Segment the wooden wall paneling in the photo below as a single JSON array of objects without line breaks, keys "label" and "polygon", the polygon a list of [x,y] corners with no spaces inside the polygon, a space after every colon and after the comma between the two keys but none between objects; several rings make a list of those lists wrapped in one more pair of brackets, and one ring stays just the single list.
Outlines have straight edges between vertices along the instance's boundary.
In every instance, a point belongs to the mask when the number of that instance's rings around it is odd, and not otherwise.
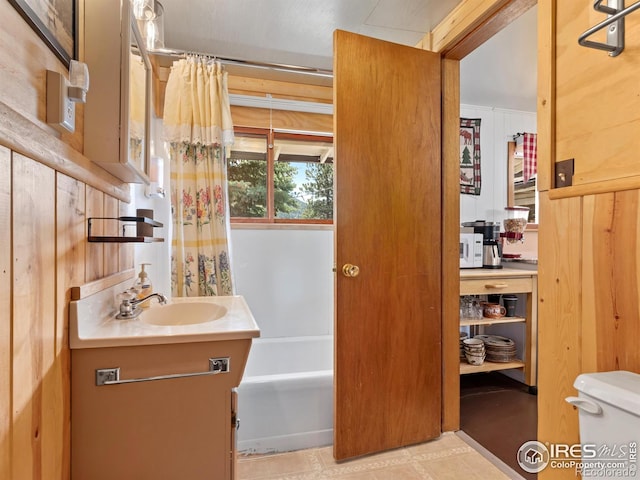
[{"label": "wooden wall paneling", "polygon": [[264,128],[269,128],[271,123],[274,128],[297,130],[301,130],[313,132],[333,132],[333,120],[332,115],[278,110],[274,110],[270,119],[269,109],[248,107],[232,106],[231,110],[234,126],[242,126]]},{"label": "wooden wall paneling", "polygon": [[58,395],[56,409],[60,414],[58,419],[58,439],[56,453],[60,461],[59,471],[51,478],[70,479],[70,352],[68,342],[69,301],[71,300],[71,287],[85,284],[86,232],[85,199],[85,184],[58,172],[56,176],[57,183],[56,196],[56,280],[56,297],[57,301],[56,316],[56,342],[54,376],[57,380],[56,385]]},{"label": "wooden wall paneling", "polygon": [[[82,151],[83,130],[78,127],[74,133],[66,132],[62,134],[58,133],[46,123],[46,69],[60,72],[68,76],[68,71],[64,66],[38,36],[34,30],[25,22],[17,11],[9,2],[0,2],[0,16],[3,20],[3,27],[0,33],[0,65],[3,74],[0,78],[0,102],[4,102],[36,124],[49,135],[61,137],[63,141],[78,151]],[[82,109],[76,112],[77,123],[82,114]]]},{"label": "wooden wall paneling", "polygon": [[460,383],[459,338],[459,299],[460,285],[458,248],[456,239],[459,238],[460,214],[459,171],[459,125],[460,99],[459,94],[460,76],[459,60],[442,59],[443,83],[443,120],[442,125],[443,153],[442,205],[443,239],[443,284],[442,288],[443,322],[442,334],[443,356],[443,374],[442,431],[454,431],[460,429]]},{"label": "wooden wall paneling", "polygon": [[58,379],[53,378],[51,370],[54,363],[56,334],[55,329],[55,174],[53,169],[18,154],[13,154],[13,284],[12,288],[13,326],[12,352],[13,356],[13,417],[12,478],[23,480],[46,478],[60,467],[56,444],[59,440],[56,430],[62,412],[56,409],[56,383]]},{"label": "wooden wall paneling", "polygon": [[556,0],[538,0],[538,25],[537,90],[537,152],[538,158],[537,185],[539,191],[546,191],[552,188],[554,180],[555,144],[555,32],[556,22],[555,18]]},{"label": "wooden wall paneling", "polygon": [[[104,243],[104,268],[103,275],[106,276],[111,275],[118,272],[119,266],[119,260],[118,256],[119,250],[119,244],[115,243]],[[119,201],[115,198],[104,194],[104,216],[107,217],[117,218],[119,215]],[[120,222],[110,220],[104,222],[104,234],[117,236],[122,235]]]},{"label": "wooden wall paneling", "polygon": [[[539,225],[539,246],[538,290],[539,294],[538,325],[538,440],[542,442],[565,442],[571,444],[579,442],[577,412],[563,398],[577,394],[572,385],[577,375],[582,373],[581,346],[582,285],[581,280],[582,200],[577,198],[550,201],[548,192],[540,192],[541,221]],[[568,470],[547,468],[539,474],[539,479],[563,478]],[[575,478],[571,470],[571,478]]]},{"label": "wooden wall paneling", "polygon": [[[596,299],[602,292],[601,288],[611,287],[610,280],[602,283],[603,279],[599,279],[596,285],[595,276],[596,264],[598,255],[605,255],[611,251],[609,247],[597,254],[595,245],[602,247],[604,242],[608,242],[610,238],[605,232],[610,224],[613,215],[614,195],[610,193],[601,195],[591,195],[583,197],[583,228],[582,249],[584,253],[582,268],[582,286],[583,292],[582,305],[582,362],[583,372],[598,372],[598,341],[597,337],[598,323],[596,307],[603,306],[603,302]],[[596,208],[599,212],[596,216]],[[605,230],[598,232],[601,228]]]},{"label": "wooden wall paneling", "polygon": [[325,86],[260,79],[229,74],[228,79],[228,85],[229,93],[234,93],[263,96],[270,93],[275,98],[279,98],[332,104],[333,100],[333,88],[330,86]]},{"label": "wooden wall paneling", "polygon": [[[78,179],[124,201],[130,201],[130,193],[128,185],[117,179],[67,144],[59,140],[30,120],[0,101],[0,143],[15,151],[40,162],[56,170]],[[0,86],[2,79],[0,75]]]},{"label": "wooden wall paneling", "polygon": [[[85,281],[88,282],[104,277],[104,243],[97,243],[87,243],[86,251],[85,274]],[[86,219],[94,217],[104,217],[104,194],[100,191],[87,185],[86,192]],[[92,235],[103,235],[105,232],[105,223],[107,222],[102,220],[92,221]]]},{"label": "wooden wall paneling", "polygon": [[591,196],[584,199],[590,208],[585,210],[585,245],[590,249],[584,251],[583,284],[585,295],[585,308],[588,308],[589,330],[583,328],[584,358],[583,363],[588,365],[587,371],[631,370],[640,372],[640,351],[637,347],[637,340],[640,336],[640,313],[639,296],[640,254],[637,249],[640,236],[640,191],[636,190]]},{"label": "wooden wall paneling", "polygon": [[[584,31],[605,19],[606,15],[594,11],[590,2],[557,2],[556,13],[556,24],[562,28],[556,28],[556,119],[556,161],[575,158],[574,185],[596,183],[600,181],[640,175],[640,167],[635,154],[640,148],[640,137],[637,133],[640,129],[640,84],[637,80],[637,67],[640,62],[640,15],[629,14],[625,20],[625,49],[619,56],[612,58],[605,52],[580,46],[576,40]],[[593,123],[597,118],[597,128]]]},{"label": "wooden wall paneling", "polygon": [[12,226],[11,221],[11,154],[8,148],[0,147],[0,244],[3,248],[0,248],[0,478],[5,479],[11,478],[11,441],[12,433],[11,370],[12,353],[11,342],[11,328],[12,324],[11,307],[12,276],[11,245]]}]

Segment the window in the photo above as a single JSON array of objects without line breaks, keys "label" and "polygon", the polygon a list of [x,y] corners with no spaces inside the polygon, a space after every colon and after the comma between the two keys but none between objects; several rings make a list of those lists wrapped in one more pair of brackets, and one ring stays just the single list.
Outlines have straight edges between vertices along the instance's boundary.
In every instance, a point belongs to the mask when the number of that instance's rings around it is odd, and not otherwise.
[{"label": "window", "polygon": [[228,180],[231,217],[233,222],[310,223],[331,223],[333,216],[333,145],[331,137],[274,132],[260,129],[238,128],[235,133],[235,142],[228,160]]}]

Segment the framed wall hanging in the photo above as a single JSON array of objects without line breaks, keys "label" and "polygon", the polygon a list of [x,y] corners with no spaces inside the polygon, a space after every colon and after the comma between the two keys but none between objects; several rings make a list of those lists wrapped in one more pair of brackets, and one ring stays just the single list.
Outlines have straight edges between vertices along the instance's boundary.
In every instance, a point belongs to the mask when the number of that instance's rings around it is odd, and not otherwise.
[{"label": "framed wall hanging", "polygon": [[473,119],[461,118],[459,138],[460,144],[460,192],[464,194],[480,195],[481,187],[481,164],[480,141],[480,127],[481,119]]},{"label": "framed wall hanging", "polygon": [[75,19],[76,9],[76,0],[9,0],[10,4],[15,8],[31,27],[68,69],[71,60],[76,57],[76,23]]}]

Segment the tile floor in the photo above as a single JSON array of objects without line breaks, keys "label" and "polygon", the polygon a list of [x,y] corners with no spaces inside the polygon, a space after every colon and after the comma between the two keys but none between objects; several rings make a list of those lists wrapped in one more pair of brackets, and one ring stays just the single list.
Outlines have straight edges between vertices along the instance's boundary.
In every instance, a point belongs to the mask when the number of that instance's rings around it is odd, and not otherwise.
[{"label": "tile floor", "polygon": [[460,480],[498,480],[510,478],[459,436],[453,433],[445,433],[438,439],[418,445],[338,463],[332,458],[332,446],[271,455],[242,456],[238,458],[237,480],[304,480],[327,479],[352,480]]}]

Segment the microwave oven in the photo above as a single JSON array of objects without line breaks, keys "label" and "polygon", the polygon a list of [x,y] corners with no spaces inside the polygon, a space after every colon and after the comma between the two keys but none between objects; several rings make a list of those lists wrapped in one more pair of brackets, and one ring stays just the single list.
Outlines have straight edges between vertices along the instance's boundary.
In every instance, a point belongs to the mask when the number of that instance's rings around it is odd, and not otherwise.
[{"label": "microwave oven", "polygon": [[460,232],[460,239],[459,249],[460,257],[460,268],[483,268],[483,235],[480,233],[472,233]]}]

